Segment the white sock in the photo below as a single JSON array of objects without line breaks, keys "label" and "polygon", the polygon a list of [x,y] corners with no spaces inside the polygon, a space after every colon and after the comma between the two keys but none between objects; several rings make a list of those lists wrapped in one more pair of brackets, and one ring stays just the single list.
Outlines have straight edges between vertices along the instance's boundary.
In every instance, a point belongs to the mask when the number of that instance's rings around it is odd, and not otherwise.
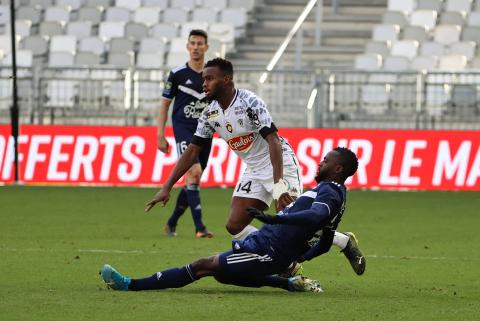
[{"label": "white sock", "polygon": [[257,228],[251,225],[247,225],[242,231],[235,235],[233,235],[233,239],[239,240],[243,240],[251,233],[258,230]]},{"label": "white sock", "polygon": [[343,250],[346,246],[349,240],[349,237],[346,235],[342,233],[335,231],[334,237],[333,240],[333,244],[340,248],[340,250]]}]

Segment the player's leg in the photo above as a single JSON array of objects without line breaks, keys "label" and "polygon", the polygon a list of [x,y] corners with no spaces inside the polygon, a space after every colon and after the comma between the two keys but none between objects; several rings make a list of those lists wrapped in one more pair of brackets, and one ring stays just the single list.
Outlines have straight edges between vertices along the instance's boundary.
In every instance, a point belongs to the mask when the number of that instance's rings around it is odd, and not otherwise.
[{"label": "player's leg", "polygon": [[267,205],[258,199],[235,196],[232,199],[229,215],[226,225],[227,231],[232,235],[234,239],[241,240],[245,239],[249,234],[259,229],[249,224],[251,223],[252,219],[247,213],[246,210],[247,207],[254,207],[259,209],[263,211],[269,208]]},{"label": "player's leg", "polygon": [[143,278],[137,278],[137,279],[126,277],[121,274],[111,266],[106,264],[102,268],[100,272],[102,278],[107,285],[114,290],[133,291],[140,291],[183,287],[201,278],[208,276],[212,276],[216,274],[218,270],[218,255],[205,258],[203,258],[185,266],[177,268],[173,268],[158,272],[150,276]]},{"label": "player's leg", "polygon": [[186,189],[188,201],[192,216],[196,231],[196,237],[203,237],[210,238],[214,235],[208,231],[202,220],[202,213],[200,195],[200,180],[202,172],[202,169],[199,163],[196,163],[187,171],[186,176],[186,183],[187,181]]},{"label": "player's leg", "polygon": [[[275,259],[265,260],[268,254],[264,253],[252,253],[235,250],[223,253],[218,257],[219,261],[219,270],[213,277],[220,283],[246,287],[253,287],[257,288],[266,286],[270,287],[279,288],[290,291],[303,291],[322,292],[320,285],[317,281],[301,276],[289,278],[279,276],[277,273],[285,268],[288,263],[275,262]],[[241,242],[235,244],[243,244]]]},{"label": "player's leg", "polygon": [[195,236],[201,238],[209,238],[213,237],[213,233],[209,232],[203,222],[202,218],[202,214],[200,194],[200,182],[201,176],[207,164],[211,148],[211,142],[203,147],[198,157],[198,163],[194,164],[190,170],[187,173],[186,180],[187,178],[187,194],[190,208],[191,208],[192,217],[196,228],[196,232]]},{"label": "player's leg", "polygon": [[266,210],[271,202],[271,197],[265,189],[261,181],[248,169],[243,173],[242,178],[237,184],[234,190],[229,215],[226,225],[227,231],[232,235],[234,239],[241,240],[245,239],[249,234],[259,229],[249,224],[251,224],[252,218],[246,212],[246,207],[254,207],[262,210]]},{"label": "player's leg", "polygon": [[[187,185],[180,190],[180,191],[177,197],[176,204],[174,209],[165,226],[165,231],[166,235],[171,236],[177,236],[176,227],[180,218],[184,213],[189,206],[188,200]],[[173,126],[176,143],[177,155],[179,158],[185,150],[188,145],[187,137],[192,135],[190,133],[180,126]]]},{"label": "player's leg", "polygon": [[[351,232],[341,232],[335,231],[334,239],[333,240],[333,244],[337,245],[348,260],[353,269],[357,275],[361,275],[365,272],[366,266],[366,260],[358,245],[358,241],[355,235]],[[340,243],[340,245],[337,244]]]}]

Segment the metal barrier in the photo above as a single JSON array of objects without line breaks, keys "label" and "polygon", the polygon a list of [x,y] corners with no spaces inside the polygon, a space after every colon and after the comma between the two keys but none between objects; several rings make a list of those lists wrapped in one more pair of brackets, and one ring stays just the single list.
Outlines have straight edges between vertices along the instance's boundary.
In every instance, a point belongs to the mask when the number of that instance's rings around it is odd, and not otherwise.
[{"label": "metal barrier", "polygon": [[[384,128],[405,129],[480,129],[480,72],[444,73],[390,73],[382,72],[372,73],[351,71],[331,72],[315,72],[311,70],[295,71],[272,71],[264,84],[258,81],[264,70],[241,70],[235,71],[234,80],[237,87],[252,90],[264,99],[278,127]],[[47,68],[43,69],[20,69],[18,77],[19,103],[22,123],[29,124],[142,125],[156,125],[156,116],[164,82],[169,70],[98,68]],[[0,67],[0,123],[9,123],[9,108],[11,104],[11,69]]]}]

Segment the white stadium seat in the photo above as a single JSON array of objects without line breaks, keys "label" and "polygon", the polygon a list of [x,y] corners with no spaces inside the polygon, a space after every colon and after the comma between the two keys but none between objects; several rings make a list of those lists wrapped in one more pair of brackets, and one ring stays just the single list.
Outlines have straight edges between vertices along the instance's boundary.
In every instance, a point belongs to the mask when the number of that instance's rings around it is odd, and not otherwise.
[{"label": "white stadium seat", "polygon": [[355,61],[355,68],[356,70],[360,70],[371,71],[380,70],[382,63],[382,56],[381,56],[377,54],[360,54],[362,55],[357,55]]},{"label": "white stadium seat", "polygon": [[400,27],[397,25],[384,25],[380,24],[382,25],[376,25],[373,30],[372,39],[376,41],[391,41],[398,40],[399,30],[400,32]]},{"label": "white stadium seat", "polygon": [[392,56],[400,56],[405,57],[409,59],[411,59],[416,56],[417,56],[419,44],[417,41],[411,40],[399,40],[401,41],[396,41],[392,43],[390,52]]},{"label": "white stadium seat", "polygon": [[457,25],[440,25],[435,28],[434,33],[434,40],[445,45],[449,45],[453,43],[460,41],[461,27]]}]

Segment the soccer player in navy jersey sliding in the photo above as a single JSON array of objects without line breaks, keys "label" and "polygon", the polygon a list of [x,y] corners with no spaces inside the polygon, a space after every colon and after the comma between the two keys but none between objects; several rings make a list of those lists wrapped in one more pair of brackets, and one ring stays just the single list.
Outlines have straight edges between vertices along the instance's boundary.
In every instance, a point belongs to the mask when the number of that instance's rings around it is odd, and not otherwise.
[{"label": "soccer player in navy jersey sliding", "polygon": [[[202,75],[204,64],[205,54],[208,49],[208,34],[202,30],[194,29],[188,34],[187,47],[190,57],[189,61],[171,70],[164,87],[158,119],[158,149],[166,154],[170,148],[165,136],[165,127],[171,102],[174,98],[172,116],[172,122],[178,155],[181,156],[185,151],[195,132],[199,116],[208,103],[202,87],[203,82]],[[208,142],[205,146],[186,173],[186,184],[180,191],[177,197],[175,209],[165,225],[165,233],[169,236],[177,236],[176,228],[179,219],[189,206],[196,230],[194,235],[198,238],[210,238],[214,235],[208,231],[202,220],[202,213],[199,187],[201,175],[207,164],[212,142]]]},{"label": "soccer player in navy jersey sliding", "polygon": [[247,209],[248,215],[265,223],[260,230],[252,232],[243,240],[232,240],[232,249],[217,255],[199,259],[183,267],[164,270],[148,277],[135,279],[123,276],[111,266],[106,264],[101,269],[101,276],[106,284],[114,290],[137,291],[183,287],[204,277],[211,276],[221,283],[247,287],[258,287],[267,286],[281,288],[290,291],[303,291],[322,292],[319,282],[300,275],[288,278],[279,276],[292,262],[310,260],[328,251],[332,244],[334,232],[342,218],[346,207],[346,193],[345,180],[356,172],[358,165],[358,160],[355,154],[347,148],[338,147],[328,153],[319,164],[316,177],[318,184],[315,188],[302,194],[293,202],[275,215],[270,215],[252,206]]},{"label": "soccer player in navy jersey sliding", "polygon": [[[274,199],[277,212],[294,201],[295,197],[303,193],[303,188],[298,161],[293,150],[286,140],[280,136],[265,102],[256,94],[248,90],[235,88],[233,80],[234,71],[230,61],[216,57],[206,63],[203,70],[203,90],[211,102],[203,111],[198,119],[198,125],[189,145],[183,153],[161,190],[146,205],[146,211],[150,211],[157,203],[164,205],[169,201],[170,192],[174,185],[188,170],[203,151],[210,146],[215,132],[244,162],[246,168],[234,190],[226,226],[227,231],[237,240],[242,240],[258,229],[251,224],[252,219],[245,210],[250,206],[262,210],[267,210]],[[359,275],[363,274],[365,269],[365,257],[361,255],[354,233],[334,231],[333,244],[339,248],[348,259],[354,271]],[[294,276],[301,268],[301,264],[293,264],[286,273]]]}]

